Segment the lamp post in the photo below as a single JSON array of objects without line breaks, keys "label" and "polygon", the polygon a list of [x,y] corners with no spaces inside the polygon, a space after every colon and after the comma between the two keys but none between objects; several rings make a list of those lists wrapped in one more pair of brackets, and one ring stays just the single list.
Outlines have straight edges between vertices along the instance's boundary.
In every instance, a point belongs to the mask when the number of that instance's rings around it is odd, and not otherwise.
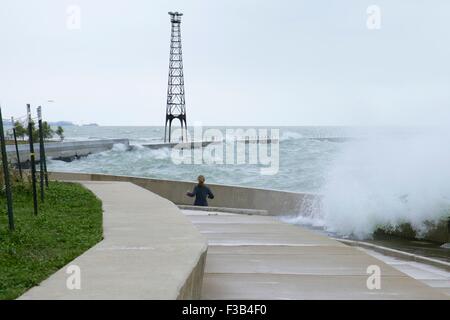
[{"label": "lamp post", "polygon": [[17,139],[17,135],[16,133],[14,117],[11,117],[11,119],[13,134],[14,140],[16,153],[17,163],[19,171],[20,177],[23,181],[23,176],[21,164],[20,156]]},{"label": "lamp post", "polygon": [[1,107],[0,108],[0,136],[3,171],[4,180],[7,202],[7,206],[9,227],[12,232],[15,228],[14,224],[12,196],[10,180],[8,164],[6,149],[6,144],[4,135],[3,120],[2,116]]},{"label": "lamp post", "polygon": [[44,138],[43,134],[42,115],[42,109],[40,105],[37,109],[38,118],[39,134],[39,146],[40,156],[39,160],[40,170],[40,190],[41,200],[43,203],[45,198],[44,187],[44,177],[45,173],[44,164],[45,160],[44,151]]},{"label": "lamp post", "polygon": [[31,112],[31,108],[30,104],[27,104],[27,108],[28,128],[29,141],[30,153],[30,158],[31,172],[32,180],[33,198],[34,214],[37,215],[38,213],[38,203],[37,199],[36,180],[36,176],[35,155],[34,151],[33,132],[32,119]]}]

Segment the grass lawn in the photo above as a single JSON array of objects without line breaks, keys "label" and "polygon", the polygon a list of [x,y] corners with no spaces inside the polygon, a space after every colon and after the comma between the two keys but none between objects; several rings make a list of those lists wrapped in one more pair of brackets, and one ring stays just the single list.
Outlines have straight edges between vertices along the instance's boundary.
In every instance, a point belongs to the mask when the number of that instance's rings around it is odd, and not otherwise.
[{"label": "grass lawn", "polygon": [[24,188],[16,188],[13,192],[15,223],[16,229],[13,233],[9,233],[6,209],[6,202],[4,194],[0,196],[0,300],[17,298],[28,289],[38,284],[78,256],[97,243],[102,240],[102,211],[101,202],[88,190],[78,184],[57,182],[50,182],[50,187],[46,192],[45,203],[40,204],[40,211],[38,216],[33,215],[32,194]]}]

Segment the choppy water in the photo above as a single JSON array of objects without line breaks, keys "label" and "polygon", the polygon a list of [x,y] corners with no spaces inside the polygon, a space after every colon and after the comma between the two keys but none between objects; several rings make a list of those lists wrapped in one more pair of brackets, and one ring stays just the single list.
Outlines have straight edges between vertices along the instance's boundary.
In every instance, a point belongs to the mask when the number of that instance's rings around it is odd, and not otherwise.
[{"label": "choppy water", "polygon": [[[88,172],[131,175],[167,179],[194,181],[199,174],[206,175],[207,182],[303,192],[318,192],[324,195],[324,204],[316,211],[302,212],[302,217],[291,219],[291,223],[310,223],[340,234],[367,238],[378,225],[394,226],[407,221],[421,231],[425,231],[424,220],[436,221],[450,215],[450,135],[447,129],[413,128],[286,127],[280,128],[279,172],[275,175],[260,175],[262,165],[204,164],[199,165],[189,164],[175,165],[171,159],[171,151],[167,149],[153,150],[142,147],[145,143],[162,141],[164,127],[65,127],[66,140],[76,140],[114,138],[128,138],[135,147],[132,151],[125,151],[123,147],[117,145],[113,150],[97,154],[69,163],[58,161],[49,161],[49,169],[57,171]],[[342,137],[347,139],[322,139]],[[226,128],[215,128],[225,132]]]},{"label": "choppy water", "polygon": [[[292,127],[280,129],[280,162],[278,175],[270,176],[262,176],[259,169],[262,165],[234,165],[230,164],[218,165],[210,165],[206,164],[198,165],[176,165],[171,160],[171,151],[167,149],[153,150],[141,147],[143,144],[162,141],[164,127],[65,127],[66,141],[77,140],[113,138],[125,138],[130,139],[130,143],[136,147],[130,152],[126,152],[118,145],[111,151],[95,154],[83,159],[69,163],[58,161],[51,161],[49,167],[54,170],[81,172],[90,172],[131,175],[158,178],[181,180],[194,180],[200,174],[205,175],[210,183],[214,183],[238,185],[294,191],[301,191],[315,192],[320,190],[324,183],[324,176],[336,155],[346,143],[341,141],[318,140],[309,138],[360,137],[368,134],[367,130],[359,128],[307,127]],[[224,133],[226,128],[217,128]]]},{"label": "choppy water", "polygon": [[[142,144],[160,141],[164,133],[164,128],[160,127],[66,127],[67,140],[75,140],[113,138],[129,138],[132,145],[137,146],[132,152],[125,152],[119,145],[111,151],[92,155],[86,158],[70,163],[51,161],[49,167],[53,170],[84,172],[92,172],[133,175],[148,177],[181,180],[194,180],[200,174],[205,175],[210,183],[228,184],[296,191],[318,191],[323,183],[323,174],[334,154],[342,144],[306,138],[317,137],[328,137],[347,136],[346,130],[329,128],[289,128],[281,129],[280,136],[280,162],[278,174],[273,176],[261,176],[260,171],[261,165],[238,165],[234,164],[212,165],[204,164],[198,165],[190,164],[175,165],[171,160],[171,151],[167,149],[152,150],[141,147]],[[218,128],[224,132],[226,128]]]}]

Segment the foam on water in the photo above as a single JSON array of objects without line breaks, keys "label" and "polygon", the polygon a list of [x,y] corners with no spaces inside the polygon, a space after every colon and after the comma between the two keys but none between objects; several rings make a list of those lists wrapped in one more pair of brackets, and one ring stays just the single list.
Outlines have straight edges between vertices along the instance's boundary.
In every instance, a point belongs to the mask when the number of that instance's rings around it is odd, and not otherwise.
[{"label": "foam on water", "polygon": [[144,154],[154,159],[161,160],[167,159],[167,161],[171,161],[170,156],[171,158],[171,149],[167,148],[162,148],[160,149],[152,149],[142,150]]},{"label": "foam on water", "polygon": [[293,131],[286,131],[281,133],[280,141],[285,141],[290,140],[301,139],[305,137],[301,134],[297,132]]},{"label": "foam on water", "polygon": [[119,152],[123,152],[128,150],[128,146],[124,144],[118,143],[120,144],[114,144],[112,150],[112,151]]}]

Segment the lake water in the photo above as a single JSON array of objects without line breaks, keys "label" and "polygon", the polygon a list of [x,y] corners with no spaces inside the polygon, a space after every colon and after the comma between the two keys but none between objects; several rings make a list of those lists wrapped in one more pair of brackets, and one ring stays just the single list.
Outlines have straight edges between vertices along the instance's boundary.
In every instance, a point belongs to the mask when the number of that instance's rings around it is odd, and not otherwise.
[{"label": "lake water", "polygon": [[[290,222],[315,225],[342,235],[351,235],[361,238],[367,237],[380,225],[396,225],[409,221],[418,231],[426,232],[425,221],[437,221],[450,216],[450,133],[446,128],[312,127],[283,127],[279,128],[279,165],[276,175],[261,175],[262,164],[175,164],[172,160],[172,152],[168,149],[153,150],[142,147],[143,144],[163,141],[164,127],[74,127],[65,127],[66,141],[111,138],[128,138],[133,148],[130,152],[118,144],[113,150],[92,155],[69,163],[51,160],[48,165],[50,170],[128,175],[187,181],[194,181],[199,174],[205,175],[208,183],[213,183],[275,189],[298,192],[313,192],[324,194],[324,203],[318,212],[305,213]],[[213,127],[225,134],[226,129],[236,128]]]}]

